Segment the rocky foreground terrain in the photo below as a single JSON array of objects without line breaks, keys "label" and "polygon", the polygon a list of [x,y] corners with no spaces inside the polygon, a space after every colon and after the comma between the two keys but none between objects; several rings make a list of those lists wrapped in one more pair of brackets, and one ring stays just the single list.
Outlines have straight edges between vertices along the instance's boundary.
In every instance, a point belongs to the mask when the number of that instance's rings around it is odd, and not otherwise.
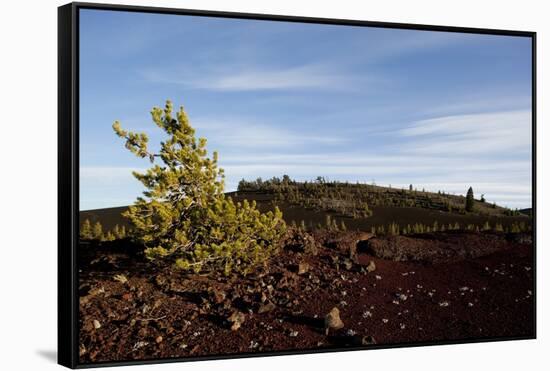
[{"label": "rocky foreground terrain", "polygon": [[215,279],[204,275],[187,275],[148,263],[139,252],[140,248],[127,241],[82,244],[79,254],[80,282],[80,359],[82,363],[174,357],[188,357],[356,347],[367,348],[395,344],[505,338],[525,338],[534,336],[533,249],[530,235],[455,231],[409,236],[376,237],[362,232],[316,232],[312,234],[295,231],[289,233],[280,254],[265,267],[246,277],[224,277]]}]

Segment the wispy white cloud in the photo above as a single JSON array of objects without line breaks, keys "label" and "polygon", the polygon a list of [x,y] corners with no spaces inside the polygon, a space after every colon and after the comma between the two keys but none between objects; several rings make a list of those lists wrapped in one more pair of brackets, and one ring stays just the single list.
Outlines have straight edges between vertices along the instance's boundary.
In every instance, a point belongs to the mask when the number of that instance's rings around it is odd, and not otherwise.
[{"label": "wispy white cloud", "polygon": [[219,164],[226,169],[226,173],[233,177],[258,174],[262,176],[268,175],[270,176],[286,174],[303,178],[312,178],[320,175],[324,176],[328,174],[353,176],[358,180],[369,180],[373,178],[400,179],[406,178],[416,181],[421,180],[426,184],[436,185],[444,183],[425,183],[434,179],[443,179],[446,184],[463,180],[476,181],[480,183],[489,181],[494,182],[504,182],[513,180],[518,177],[522,177],[527,182],[530,178],[529,161],[517,161],[504,165],[496,165],[490,161],[481,161],[475,164],[470,164],[460,159],[439,159],[417,157],[413,156],[401,159],[372,156],[372,158],[361,160],[323,160],[323,156],[319,156],[317,161],[312,157],[309,161],[302,159],[298,156],[295,160],[290,159],[278,161],[270,161],[250,155],[248,161],[236,161],[222,157]]},{"label": "wispy white cloud", "polygon": [[[243,55],[231,55],[224,63],[195,65],[184,70],[174,66],[151,67],[138,70],[138,74],[149,82],[163,84],[180,85],[191,88],[219,91],[296,90],[329,89],[333,91],[374,89],[377,84],[386,83],[392,79],[387,77],[383,78],[379,71],[375,74],[365,74],[364,67],[378,64],[389,58],[452,45],[465,39],[464,35],[444,32],[403,32],[387,31],[379,35],[369,35],[363,39],[349,41],[354,48],[368,49],[368,53],[352,58],[336,55],[324,58],[324,62],[311,61],[292,66],[271,66],[267,67],[268,63],[257,59],[253,50],[249,50]],[[360,67],[363,71],[359,73],[353,71],[355,67]]]},{"label": "wispy white cloud", "polygon": [[419,154],[455,156],[466,155],[492,155],[500,153],[504,155],[517,154],[528,154],[531,147],[531,112],[526,110],[510,111],[449,116],[419,121],[398,131],[401,136],[407,138],[407,145],[401,148],[406,152]]},{"label": "wispy white cloud", "polygon": [[382,75],[378,69],[376,73],[366,73],[365,67],[372,67],[380,64],[388,59],[433,49],[448,47],[466,40],[470,36],[444,32],[415,32],[396,30],[386,30],[373,34],[365,34],[365,38],[357,38],[348,41],[350,49],[366,49],[369,53],[359,54],[351,59],[349,55],[339,55],[323,56],[323,63],[315,59],[305,60],[300,64],[280,66],[272,65],[270,60],[263,56],[263,51],[269,50],[262,44],[252,45],[245,51],[228,53],[222,64],[217,58],[217,63],[208,63],[212,56],[206,58],[202,54],[208,55],[211,51],[202,50],[201,54],[194,56],[204,63],[196,63],[183,69],[178,66],[169,65],[141,68],[136,72],[149,83],[179,85],[189,88],[228,92],[294,90],[308,90],[323,89],[333,91],[355,91],[376,90],[381,85],[392,83],[393,78]]},{"label": "wispy white cloud", "polygon": [[203,135],[207,138],[214,138],[210,143],[210,148],[218,146],[235,149],[246,148],[284,148],[293,147],[309,143],[314,144],[332,145],[341,144],[349,140],[343,137],[320,135],[301,133],[299,131],[288,129],[289,125],[278,126],[268,122],[258,122],[252,119],[245,117],[222,117],[202,117],[192,118],[193,125],[197,130],[199,135]]},{"label": "wispy white cloud", "polygon": [[531,112],[527,110],[521,110],[519,111],[499,112],[475,114],[468,114],[442,117],[419,121],[408,127],[401,130],[401,133],[406,136],[414,136],[430,134],[447,135],[455,135],[468,136],[475,135],[479,136],[486,135],[497,135],[499,131],[519,128],[525,130],[525,123],[530,124]]},{"label": "wispy white cloud", "polygon": [[302,164],[306,165],[310,164],[341,165],[374,165],[381,164],[385,166],[402,165],[413,166],[417,165],[424,166],[428,168],[440,168],[446,165],[454,166],[461,163],[469,169],[483,171],[490,168],[500,170],[507,169],[511,170],[518,169],[526,169],[526,165],[530,165],[530,161],[523,159],[511,160],[504,163],[496,163],[491,159],[485,159],[481,158],[477,161],[473,163],[464,163],[462,160],[455,157],[436,157],[420,155],[416,155],[412,156],[406,153],[402,153],[393,155],[380,154],[375,152],[370,152],[366,149],[361,151],[335,152],[323,152],[291,154],[258,152],[250,152],[239,154],[224,155],[223,160],[229,163],[244,163],[252,161],[268,164]]},{"label": "wispy white cloud", "polygon": [[[456,115],[467,113],[471,114],[475,113],[494,112],[512,110],[529,107],[531,106],[531,95],[526,95],[508,94],[493,90],[484,90],[480,92],[476,86],[474,91],[470,91],[461,94],[458,97],[454,96],[441,98],[439,104],[426,107],[421,111],[426,115],[439,117],[443,116]],[[515,89],[509,88],[513,91]]]},{"label": "wispy white cloud", "polygon": [[165,68],[161,69],[153,68],[140,71],[141,75],[147,80],[154,83],[175,84],[197,89],[203,89],[219,91],[241,91],[311,89],[329,89],[333,91],[354,89],[360,81],[362,85],[375,79],[363,75],[355,75],[344,69],[326,64],[312,63],[297,66],[261,67],[257,65],[237,65],[221,68],[217,67],[208,68],[208,66],[198,67],[191,71],[185,71]]},{"label": "wispy white cloud", "polygon": [[459,43],[479,41],[479,36],[477,39],[471,35],[448,32],[441,32],[423,31],[411,32],[408,30],[396,30],[385,30],[380,33],[372,34],[371,37],[356,41],[358,47],[368,48],[368,52],[364,58],[364,62],[379,63],[390,58],[394,58],[409,54],[418,54],[433,50],[456,47]]}]

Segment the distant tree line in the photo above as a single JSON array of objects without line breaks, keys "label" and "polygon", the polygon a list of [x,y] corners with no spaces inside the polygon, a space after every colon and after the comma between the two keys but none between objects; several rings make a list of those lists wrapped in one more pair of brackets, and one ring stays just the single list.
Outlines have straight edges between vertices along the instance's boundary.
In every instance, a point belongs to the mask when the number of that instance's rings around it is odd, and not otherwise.
[{"label": "distant tree line", "polygon": [[378,235],[405,235],[451,231],[467,231],[484,232],[488,231],[508,233],[524,233],[531,232],[532,228],[530,224],[525,222],[513,222],[508,226],[504,226],[500,223],[491,224],[488,220],[482,224],[474,224],[470,223],[466,224],[459,224],[458,222],[446,224],[441,222],[441,224],[436,221],[432,224],[415,223],[415,224],[400,225],[394,222],[386,225],[382,225],[371,228],[371,233]]},{"label": "distant tree line", "polygon": [[105,232],[101,223],[97,221],[92,225],[89,219],[85,219],[80,228],[80,239],[85,240],[107,241],[111,241],[123,239],[127,237],[128,232],[125,226],[119,226],[117,223],[114,228]]},{"label": "distant tree line", "polygon": [[484,194],[479,201],[475,199],[472,187],[468,189],[466,196],[447,194],[443,191],[434,192],[418,191],[411,183],[407,189],[402,189],[387,187],[383,187],[371,184],[329,181],[320,176],[312,181],[297,182],[284,174],[282,178],[276,177],[265,180],[261,178],[251,181],[243,179],[238,183],[238,192],[259,192],[273,194],[275,203],[282,201],[309,209],[333,212],[345,217],[360,218],[372,216],[372,207],[379,206],[404,207],[416,207],[457,213],[461,214],[474,213],[478,215],[501,215],[514,216],[519,215],[519,211],[503,208],[496,205],[486,203]]},{"label": "distant tree line", "polygon": [[[371,233],[380,236],[403,235],[410,235],[437,232],[456,231],[466,231],[485,232],[489,231],[507,233],[525,233],[533,231],[530,223],[524,222],[515,222],[505,226],[499,222],[491,224],[488,220],[480,224],[468,223],[440,223],[436,221],[431,224],[418,223],[402,225],[395,222],[371,227]],[[343,220],[338,223],[335,218],[327,215],[324,224],[318,222],[315,226],[311,221],[307,226],[305,221],[301,220],[299,224],[295,221],[290,222],[290,227],[305,231],[322,230],[335,231],[335,232],[349,230]]]}]

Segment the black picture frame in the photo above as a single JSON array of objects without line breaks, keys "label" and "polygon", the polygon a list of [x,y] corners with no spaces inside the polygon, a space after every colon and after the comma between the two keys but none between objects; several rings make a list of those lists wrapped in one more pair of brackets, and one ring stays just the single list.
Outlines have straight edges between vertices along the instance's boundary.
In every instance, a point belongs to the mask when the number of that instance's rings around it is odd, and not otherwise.
[{"label": "black picture frame", "polygon": [[86,9],[215,17],[339,25],[343,25],[435,31],[530,37],[532,42],[532,199],[533,237],[534,250],[533,259],[534,291],[535,304],[533,308],[534,327],[532,336],[523,337],[487,338],[464,341],[440,341],[372,346],[368,349],[411,347],[433,345],[443,345],[495,341],[536,339],[536,224],[537,218],[536,175],[536,114],[537,110],[536,81],[536,32],[478,28],[457,27],[342,19],[337,19],[214,11],[89,3],[76,2],[58,7],[58,363],[69,368],[80,368],[192,361],[297,354],[319,353],[358,350],[365,350],[365,347],[348,347],[339,349],[301,350],[267,353],[244,353],[236,355],[219,355],[182,358],[119,361],[82,364],[78,362],[78,306],[79,302],[77,257],[78,253],[79,203],[79,10]]}]

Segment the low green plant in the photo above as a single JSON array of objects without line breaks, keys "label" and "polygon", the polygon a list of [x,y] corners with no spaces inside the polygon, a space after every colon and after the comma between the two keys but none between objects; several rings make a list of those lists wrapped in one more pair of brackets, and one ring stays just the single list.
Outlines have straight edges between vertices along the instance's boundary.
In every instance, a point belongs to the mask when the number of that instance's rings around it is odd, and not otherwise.
[{"label": "low green plant", "polygon": [[98,220],[94,225],[92,231],[92,239],[99,240],[101,240],[103,236],[103,229],[102,225]]},{"label": "low green plant", "polygon": [[93,239],[93,236],[92,227],[89,219],[85,219],[83,223],[81,225],[79,234],[81,239],[85,240],[89,240]]},{"label": "low green plant", "polygon": [[114,241],[116,238],[114,234],[110,231],[106,232],[101,238],[101,241]]},{"label": "low green plant", "polygon": [[118,224],[116,224],[112,232],[116,239],[124,239],[126,236],[126,230],[125,226],[120,227]]}]

